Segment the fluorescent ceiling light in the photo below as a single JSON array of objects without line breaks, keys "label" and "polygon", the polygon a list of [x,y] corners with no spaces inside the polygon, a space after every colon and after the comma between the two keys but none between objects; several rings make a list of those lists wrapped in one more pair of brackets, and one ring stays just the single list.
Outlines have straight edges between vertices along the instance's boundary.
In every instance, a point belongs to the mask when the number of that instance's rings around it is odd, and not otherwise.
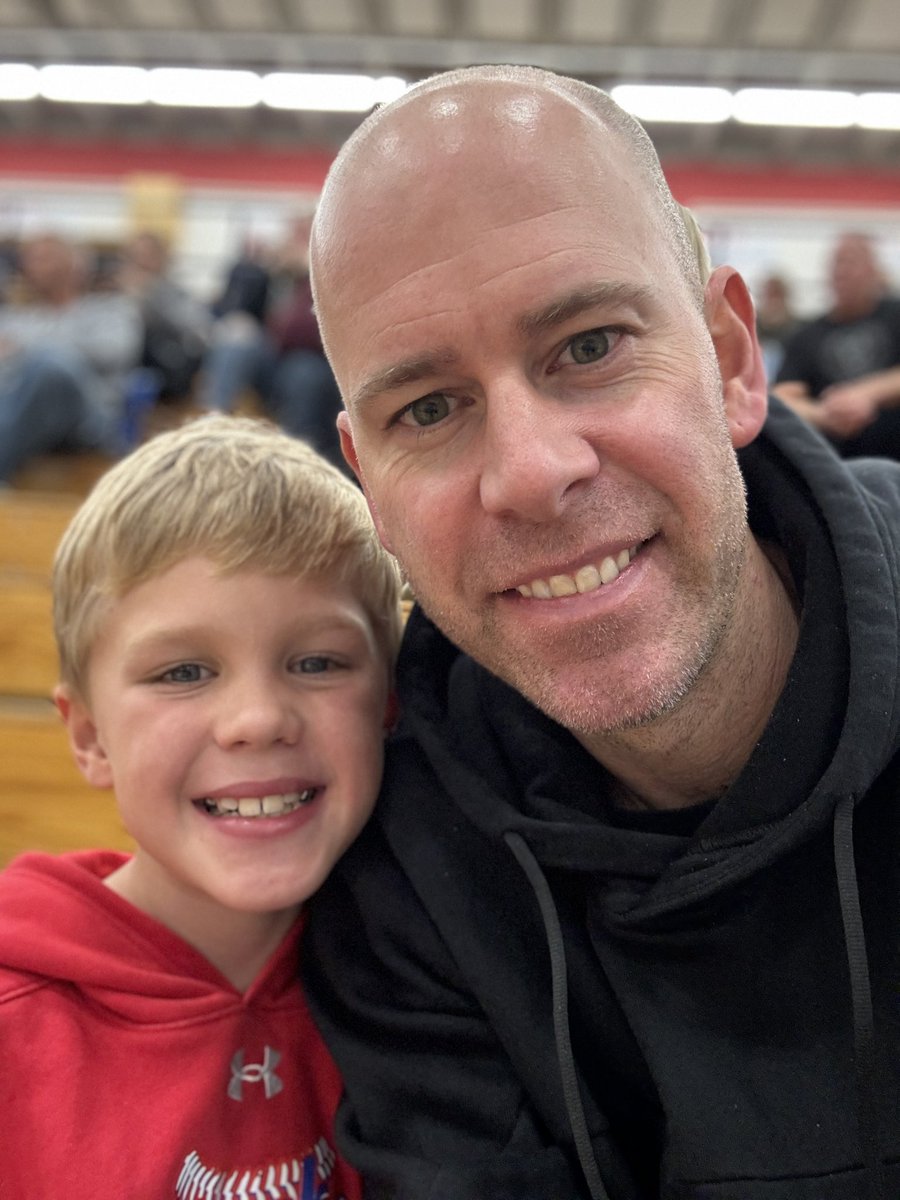
[{"label": "fluorescent ceiling light", "polygon": [[900,93],[864,93],[858,97],[856,120],[861,127],[876,129],[900,130]]},{"label": "fluorescent ceiling light", "polygon": [[[273,108],[364,113],[405,93],[409,84],[397,76],[274,72],[261,77],[253,71],[198,68],[158,68],[150,70],[132,66],[52,65],[38,68],[26,63],[0,62],[0,102],[31,100],[39,96],[55,101],[136,105],[144,103],[184,107],[247,108],[263,103]],[[637,118],[647,122],[720,123],[732,118],[753,125],[844,127],[856,124],[869,129],[900,129],[900,92],[872,92],[859,95],[846,91],[793,88],[744,88],[733,94],[721,86],[619,85],[610,90],[614,100]]]},{"label": "fluorescent ceiling light", "polygon": [[281,109],[312,110],[343,112],[366,112],[376,105],[394,99],[406,90],[406,81],[397,77],[388,76],[379,78],[361,74],[279,73],[264,75],[262,82],[262,101],[268,106]]},{"label": "fluorescent ceiling light", "polygon": [[725,89],[711,86],[621,85],[613,88],[610,94],[618,104],[640,120],[697,123],[719,123],[729,119],[732,109],[732,94]]},{"label": "fluorescent ceiling light", "polygon": [[30,100],[36,98],[39,93],[39,78],[37,69],[33,65],[16,63],[0,63],[0,100]]},{"label": "fluorescent ceiling light", "polygon": [[857,95],[844,91],[764,88],[746,88],[736,92],[734,98],[734,118],[742,123],[768,125],[830,127],[844,127],[852,125],[856,118]]},{"label": "fluorescent ceiling light", "polygon": [[38,71],[38,93],[51,101],[91,103],[136,104],[145,103],[148,97],[147,74],[142,68],[111,66],[69,65],[48,65]]},{"label": "fluorescent ceiling light", "polygon": [[149,98],[155,104],[172,106],[245,108],[257,105],[261,98],[261,78],[253,71],[180,68],[156,68],[149,71]]}]

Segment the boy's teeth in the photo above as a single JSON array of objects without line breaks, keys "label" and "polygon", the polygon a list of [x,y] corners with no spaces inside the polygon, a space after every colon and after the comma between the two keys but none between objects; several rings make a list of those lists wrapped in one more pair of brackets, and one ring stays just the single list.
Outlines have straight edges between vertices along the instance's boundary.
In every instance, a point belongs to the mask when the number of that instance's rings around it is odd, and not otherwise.
[{"label": "boy's teeth", "polygon": [[572,576],[563,574],[553,575],[547,580],[538,578],[529,583],[518,586],[517,591],[526,598],[547,599],[569,596],[592,591],[615,580],[636,555],[640,546],[636,545],[622,550],[615,557],[611,556],[604,557],[598,565],[591,564],[581,568]]},{"label": "boy's teeth", "polygon": [[274,794],[261,797],[225,797],[213,800],[208,798],[199,803],[208,814],[219,816],[239,816],[243,818],[253,818],[283,815],[293,811],[313,798],[316,792],[316,788],[307,788],[302,791],[284,794]]}]

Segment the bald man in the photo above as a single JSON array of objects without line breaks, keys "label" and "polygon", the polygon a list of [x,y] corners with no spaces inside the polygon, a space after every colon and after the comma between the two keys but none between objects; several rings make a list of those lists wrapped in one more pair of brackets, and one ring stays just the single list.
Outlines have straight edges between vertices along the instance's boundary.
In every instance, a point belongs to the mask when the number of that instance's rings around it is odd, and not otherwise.
[{"label": "bald man", "polygon": [[829,311],[802,326],[786,344],[775,392],[832,441],[843,457],[885,456],[900,460],[900,299],[887,293],[886,274],[872,241],[867,235],[850,232],[839,236],[830,256],[829,273],[832,300]]},{"label": "bald man", "polygon": [[322,335],[345,400],[340,433],[385,544],[399,557],[417,598],[397,673],[403,720],[390,746],[384,796],[373,823],[317,898],[310,924],[313,1002],[347,1082],[339,1140],[368,1179],[369,1196],[406,1200],[603,1200],[823,1200],[900,1195],[900,946],[894,914],[900,894],[897,805],[900,473],[892,464],[844,464],[804,422],[767,396],[752,306],[743,279],[729,266],[706,273],[645,132],[601,91],[532,69],[491,67],[438,75],[370,116],[340,153],[327,180],[312,235],[313,281]]}]

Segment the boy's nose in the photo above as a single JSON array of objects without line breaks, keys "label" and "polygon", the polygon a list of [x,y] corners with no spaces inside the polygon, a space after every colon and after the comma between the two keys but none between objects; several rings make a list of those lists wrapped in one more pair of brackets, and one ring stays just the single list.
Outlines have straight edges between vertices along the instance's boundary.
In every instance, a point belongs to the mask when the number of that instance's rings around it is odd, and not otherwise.
[{"label": "boy's nose", "polygon": [[216,738],[222,746],[252,745],[263,746],[280,742],[295,744],[301,735],[302,723],[296,699],[286,695],[276,686],[259,682],[234,683],[218,715],[216,730]]},{"label": "boy's nose", "polygon": [[488,397],[485,430],[484,457],[480,481],[481,505],[487,513],[499,516],[516,516],[536,523],[560,517],[565,508],[567,494],[574,485],[592,478],[600,471],[597,452],[573,422],[574,415],[561,400],[543,396],[524,381],[499,387]]}]

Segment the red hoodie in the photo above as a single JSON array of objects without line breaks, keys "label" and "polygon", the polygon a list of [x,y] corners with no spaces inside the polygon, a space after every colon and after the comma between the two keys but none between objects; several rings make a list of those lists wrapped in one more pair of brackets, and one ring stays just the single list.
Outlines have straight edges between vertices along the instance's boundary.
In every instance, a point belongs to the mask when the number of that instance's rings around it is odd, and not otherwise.
[{"label": "red hoodie", "polygon": [[94,1200],[98,1197],[195,1200],[358,1200],[362,1190],[354,1172],[334,1158],[332,1120],[341,1089],[338,1074],[313,1025],[298,981],[299,921],[249,990],[242,995],[195,949],[101,883],[127,856],[114,852],[92,851],[57,857],[33,853],[18,858],[0,874],[0,1198]]}]

